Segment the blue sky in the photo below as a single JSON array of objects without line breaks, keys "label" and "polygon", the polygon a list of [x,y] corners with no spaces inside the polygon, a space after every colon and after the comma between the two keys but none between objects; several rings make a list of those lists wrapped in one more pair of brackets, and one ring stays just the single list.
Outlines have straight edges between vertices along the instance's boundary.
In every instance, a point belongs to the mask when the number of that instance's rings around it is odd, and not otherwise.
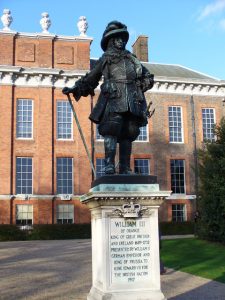
[{"label": "blue sky", "polygon": [[89,26],[87,34],[94,38],[91,48],[91,57],[99,57],[102,53],[100,46],[101,36],[108,22],[114,20],[118,20],[126,24],[130,33],[130,39],[127,46],[127,50],[131,50],[131,46],[139,34],[149,35],[149,60],[153,62],[171,64],[179,64],[223,80],[225,79],[225,0],[131,0],[127,1],[117,0],[36,0],[0,0],[0,14],[5,7],[10,9],[14,20],[10,28],[19,32],[41,32],[40,22],[42,12],[48,12],[52,23],[49,32],[59,35],[79,35],[77,24],[78,18],[83,15],[87,17]]}]

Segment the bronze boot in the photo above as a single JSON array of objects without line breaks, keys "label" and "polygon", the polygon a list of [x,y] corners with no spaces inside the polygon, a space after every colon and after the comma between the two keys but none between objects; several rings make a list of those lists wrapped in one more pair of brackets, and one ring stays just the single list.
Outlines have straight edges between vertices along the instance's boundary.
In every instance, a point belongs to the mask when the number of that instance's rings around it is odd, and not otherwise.
[{"label": "bronze boot", "polygon": [[116,152],[117,138],[113,136],[105,136],[104,138],[105,156],[105,174],[114,174],[115,172],[115,156]]},{"label": "bronze boot", "polygon": [[132,142],[128,140],[124,140],[120,142],[119,153],[119,173],[122,174],[132,174],[132,172],[130,168],[130,159],[132,148]]}]

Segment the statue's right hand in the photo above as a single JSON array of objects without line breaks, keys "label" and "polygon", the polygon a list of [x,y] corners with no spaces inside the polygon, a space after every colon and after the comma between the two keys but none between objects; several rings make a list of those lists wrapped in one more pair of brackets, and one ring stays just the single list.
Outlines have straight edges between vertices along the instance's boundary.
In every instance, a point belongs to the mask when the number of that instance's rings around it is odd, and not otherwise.
[{"label": "statue's right hand", "polygon": [[68,95],[68,94],[73,92],[73,89],[69,88],[70,87],[65,87],[62,89],[62,93],[66,95]]}]

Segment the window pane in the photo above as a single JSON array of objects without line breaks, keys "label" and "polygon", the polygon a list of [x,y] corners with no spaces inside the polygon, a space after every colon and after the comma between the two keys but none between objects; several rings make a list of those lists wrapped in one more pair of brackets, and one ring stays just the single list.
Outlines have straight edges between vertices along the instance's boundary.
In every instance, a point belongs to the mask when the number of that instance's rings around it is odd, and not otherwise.
[{"label": "window pane", "polygon": [[73,194],[73,179],[72,181],[73,175],[73,159],[71,158],[57,158],[57,193],[60,194]]},{"label": "window pane", "polygon": [[173,193],[181,194],[185,193],[185,161],[183,160],[172,160],[170,161],[171,177],[171,188]]},{"label": "window pane", "polygon": [[96,161],[96,178],[98,178],[104,175],[105,175],[105,160],[101,158],[97,158]]},{"label": "window pane", "polygon": [[57,223],[62,224],[70,224],[74,223],[74,206],[71,204],[66,204],[62,205],[57,205]]},{"label": "window pane", "polygon": [[16,205],[16,224],[26,225],[27,224],[32,224],[33,222],[33,205],[29,205],[23,204],[21,205]]},{"label": "window pane", "polygon": [[137,141],[147,141],[148,139],[148,132],[147,127],[148,125],[141,127],[140,128],[140,133],[136,140]]},{"label": "window pane", "polygon": [[203,109],[202,110],[202,114],[203,132],[203,140],[206,141],[215,141],[214,126],[215,128],[215,112],[213,108],[205,108]]},{"label": "window pane", "polygon": [[171,106],[168,108],[169,126],[169,132],[170,142],[183,142],[183,135],[182,116],[182,111],[181,107],[177,106]]},{"label": "window pane", "polygon": [[150,174],[150,163],[149,159],[135,159],[134,162],[134,172],[138,174],[143,174],[147,175]]},{"label": "window pane", "polygon": [[172,207],[172,221],[177,222],[182,222],[186,221],[186,206],[183,204],[173,204]]},{"label": "window pane", "polygon": [[16,137],[19,138],[32,138],[33,116],[33,101],[28,99],[18,99],[17,102],[17,110],[16,129]]},{"label": "window pane", "polygon": [[72,139],[72,111],[70,105],[68,101],[57,101],[57,138],[60,139]]},{"label": "window pane", "polygon": [[16,193],[19,194],[32,194],[32,158],[26,157],[17,157],[16,160]]}]

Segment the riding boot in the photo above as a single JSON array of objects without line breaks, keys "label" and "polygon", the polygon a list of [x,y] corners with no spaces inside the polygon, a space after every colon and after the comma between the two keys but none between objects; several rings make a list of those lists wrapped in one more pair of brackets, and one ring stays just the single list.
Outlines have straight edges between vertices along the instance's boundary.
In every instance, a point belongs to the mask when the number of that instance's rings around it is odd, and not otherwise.
[{"label": "riding boot", "polygon": [[132,174],[132,172],[130,168],[130,159],[132,148],[132,142],[128,140],[123,140],[120,142],[119,153],[119,173],[122,174]]},{"label": "riding boot", "polygon": [[115,156],[116,152],[117,138],[114,136],[105,136],[104,138],[105,156],[105,174],[114,174],[115,172]]}]

